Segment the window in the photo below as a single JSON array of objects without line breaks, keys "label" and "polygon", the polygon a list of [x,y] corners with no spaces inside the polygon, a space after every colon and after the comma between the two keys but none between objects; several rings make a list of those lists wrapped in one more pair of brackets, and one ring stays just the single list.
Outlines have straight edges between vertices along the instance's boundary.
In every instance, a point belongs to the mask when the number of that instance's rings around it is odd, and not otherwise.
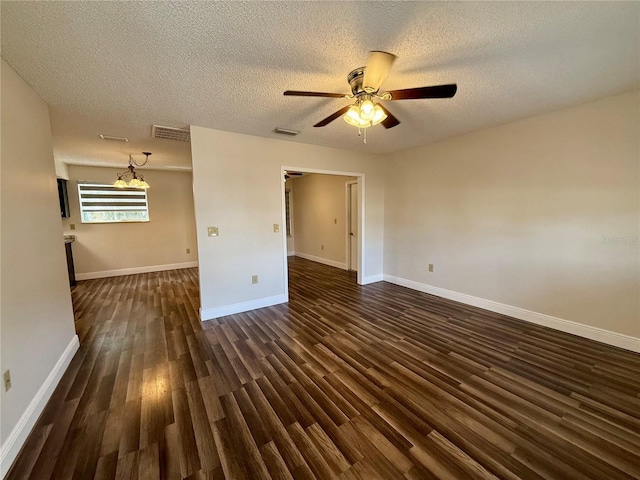
[{"label": "window", "polygon": [[78,189],[81,217],[81,223],[104,223],[127,222],[148,222],[149,218],[146,189],[133,188],[118,188],[111,185],[92,183],[84,183],[78,182]]},{"label": "window", "polygon": [[291,207],[291,193],[289,190],[285,190],[285,205],[286,227],[286,232],[287,236],[292,236],[292,223],[291,212],[292,214]]}]

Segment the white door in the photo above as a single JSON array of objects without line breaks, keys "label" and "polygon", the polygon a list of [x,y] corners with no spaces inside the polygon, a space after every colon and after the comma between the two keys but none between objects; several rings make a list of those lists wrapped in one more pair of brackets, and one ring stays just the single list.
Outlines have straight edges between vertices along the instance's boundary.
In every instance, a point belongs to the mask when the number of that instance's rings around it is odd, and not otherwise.
[{"label": "white door", "polygon": [[359,210],[358,207],[358,183],[350,183],[348,190],[349,194],[348,205],[349,229],[348,233],[349,237],[349,270],[358,271],[358,214]]}]

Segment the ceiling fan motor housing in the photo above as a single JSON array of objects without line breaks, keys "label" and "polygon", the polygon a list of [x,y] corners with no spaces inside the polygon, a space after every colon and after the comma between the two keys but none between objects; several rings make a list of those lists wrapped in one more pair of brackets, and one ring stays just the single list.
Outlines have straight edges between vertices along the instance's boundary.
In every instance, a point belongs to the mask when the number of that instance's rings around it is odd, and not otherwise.
[{"label": "ceiling fan motor housing", "polygon": [[352,92],[354,96],[367,93],[363,87],[363,82],[365,67],[360,67],[355,69],[349,73],[347,79],[351,87]]}]

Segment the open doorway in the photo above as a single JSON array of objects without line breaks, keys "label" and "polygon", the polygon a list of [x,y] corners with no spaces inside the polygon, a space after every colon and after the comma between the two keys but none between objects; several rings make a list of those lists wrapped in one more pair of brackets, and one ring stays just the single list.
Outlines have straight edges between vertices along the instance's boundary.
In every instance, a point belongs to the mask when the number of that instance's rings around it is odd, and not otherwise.
[{"label": "open doorway", "polygon": [[360,233],[364,231],[363,199],[364,195],[364,174],[352,172],[329,171],[287,166],[282,168],[283,181],[282,194],[283,244],[283,263],[286,286],[288,292],[288,257],[302,258],[352,272],[352,280],[362,285],[362,259],[364,255],[364,246],[363,237]]}]

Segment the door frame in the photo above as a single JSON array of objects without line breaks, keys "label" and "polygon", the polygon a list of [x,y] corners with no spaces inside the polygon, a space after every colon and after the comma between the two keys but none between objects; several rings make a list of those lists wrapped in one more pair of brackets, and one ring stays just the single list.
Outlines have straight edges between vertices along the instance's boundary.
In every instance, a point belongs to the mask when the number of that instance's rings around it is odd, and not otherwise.
[{"label": "door frame", "polygon": [[[280,178],[282,179],[281,184],[281,225],[286,226],[285,197],[285,190],[284,171],[287,170],[308,173],[356,177],[356,182],[358,185],[358,227],[359,233],[358,250],[358,259],[357,284],[363,285],[364,274],[366,266],[364,262],[365,252],[365,204],[364,200],[365,196],[365,174],[360,172],[349,172],[323,169],[319,169],[290,165],[281,165]],[[288,276],[287,245],[286,228],[281,228],[282,240],[283,245],[282,252],[282,257],[285,286],[285,290],[288,298]]]},{"label": "door frame", "polygon": [[[345,182],[345,193],[346,215],[347,222],[346,235],[346,261],[348,271],[352,271],[350,267],[352,263],[350,239],[351,220],[350,216],[352,215],[350,202],[351,198],[350,186],[355,184],[359,187],[358,179]],[[360,199],[359,188],[358,191],[358,210],[360,210]],[[360,212],[357,210],[358,218],[358,228],[360,228]],[[361,263],[357,262],[356,272],[359,272]],[[358,231],[358,240],[360,236],[360,231]]]}]

